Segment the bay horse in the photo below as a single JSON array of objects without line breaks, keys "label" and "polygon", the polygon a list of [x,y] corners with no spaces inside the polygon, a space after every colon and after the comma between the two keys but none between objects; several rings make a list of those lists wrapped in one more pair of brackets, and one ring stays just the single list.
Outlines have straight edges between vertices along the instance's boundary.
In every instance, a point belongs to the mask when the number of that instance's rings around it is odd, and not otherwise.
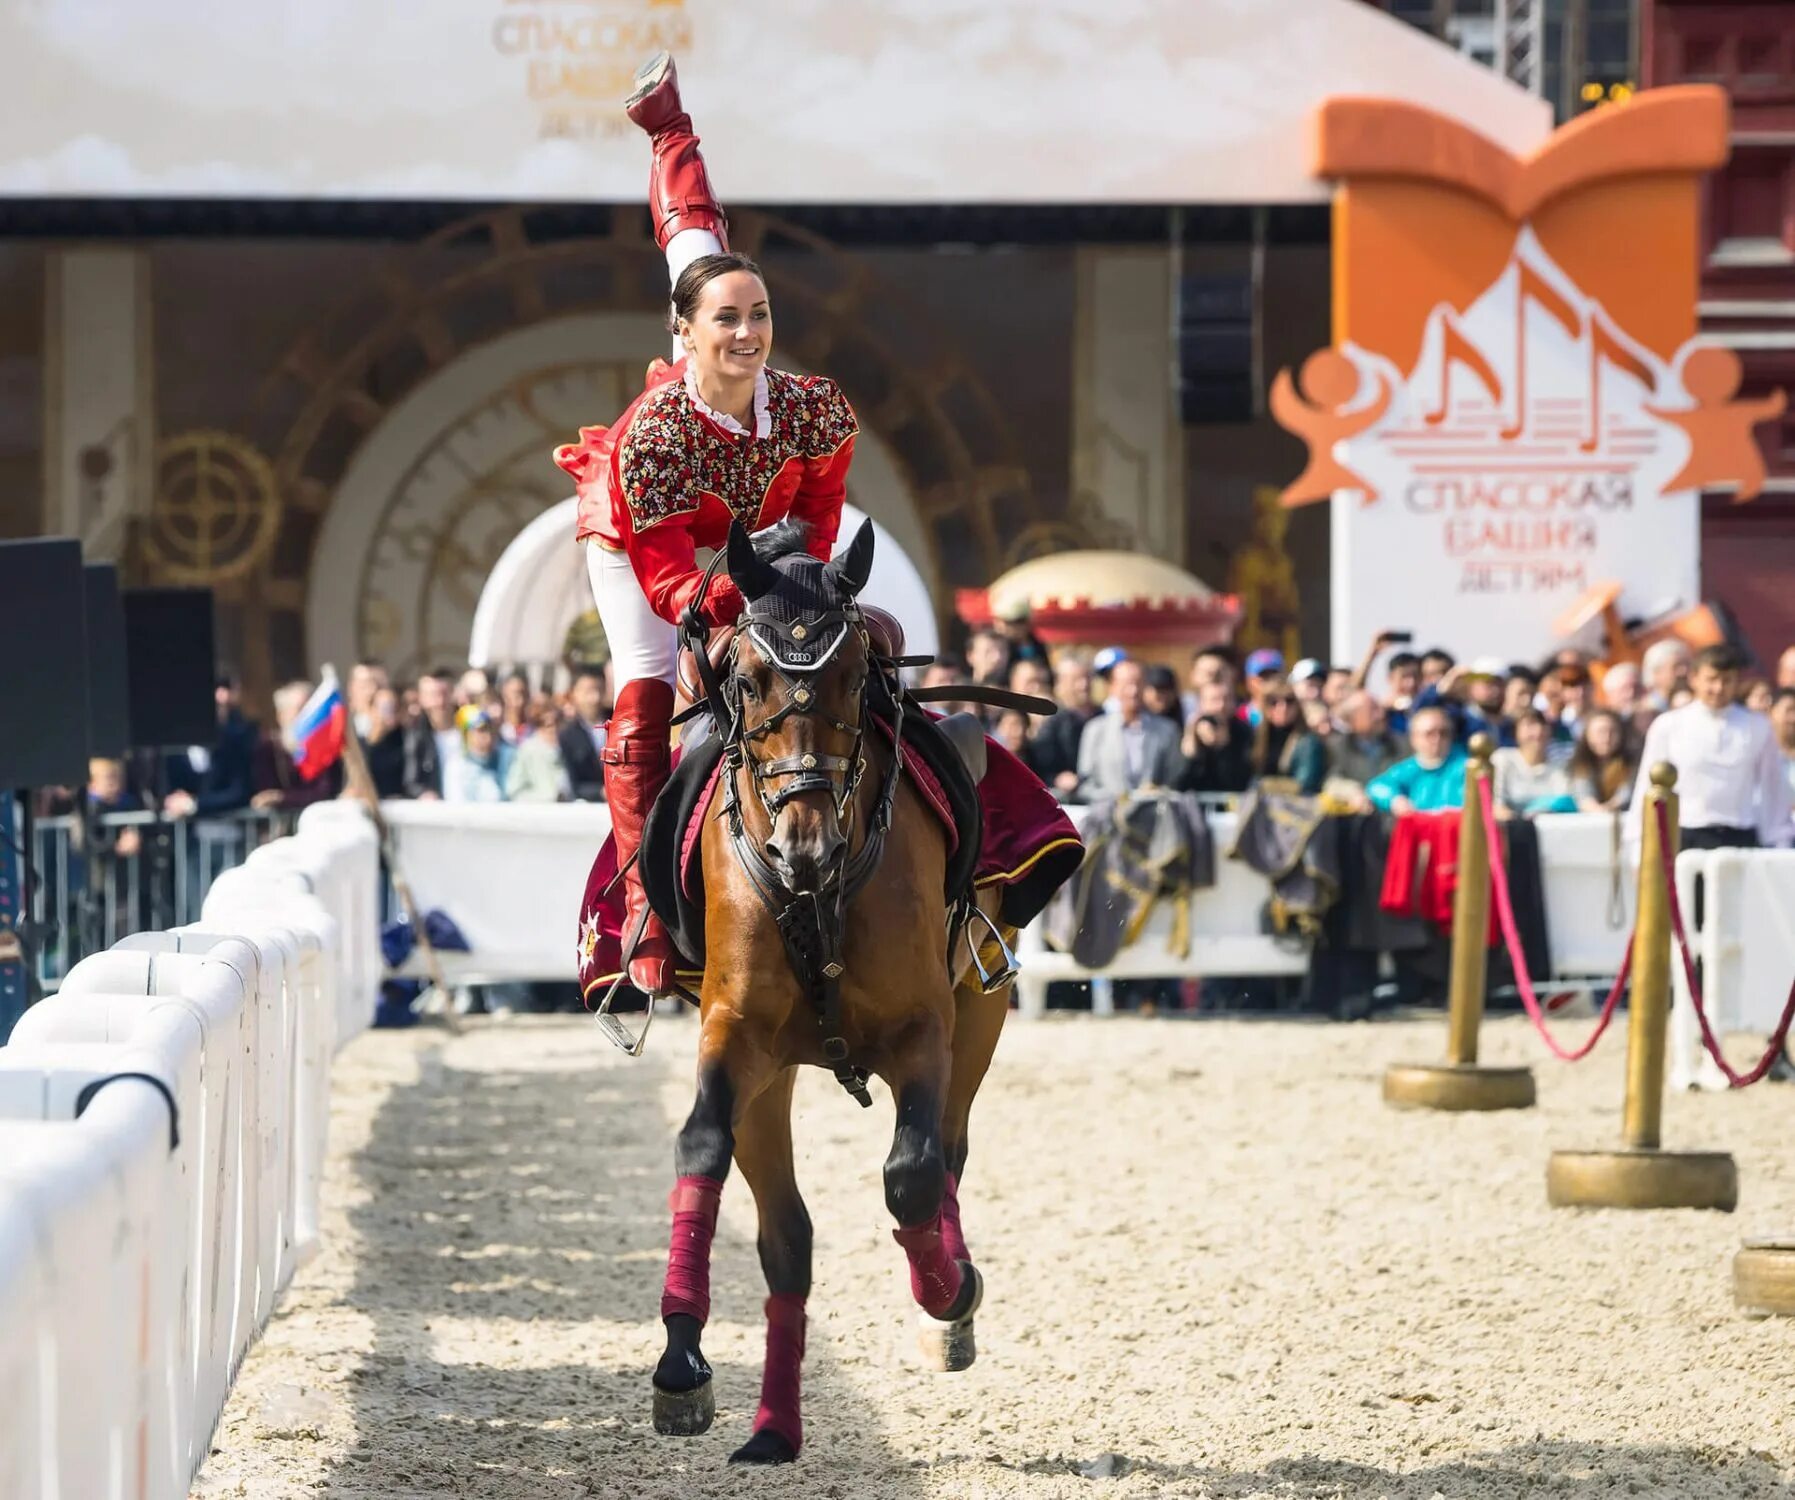
[{"label": "bay horse", "polygon": [[700,1348],[709,1308],[709,1259],[721,1192],[732,1162],[739,1165],[757,1205],[759,1256],[768,1287],[766,1356],[755,1428],[730,1462],[768,1465],[795,1460],[802,1443],[800,1374],[812,1270],[812,1227],[794,1175],[791,1112],[797,1068],[826,1066],[863,1105],[867,1077],[882,1079],[896,1103],[893,1144],[883,1166],[884,1195],[921,1309],[925,1357],[938,1370],[964,1370],[976,1356],[972,1322],[983,1292],[959,1225],[958,1182],[968,1154],[968,1117],[1008,1012],[1008,972],[993,976],[978,950],[1009,956],[997,924],[997,892],[985,891],[950,924],[945,897],[948,829],[903,770],[888,716],[904,717],[895,662],[876,649],[857,598],[869,575],[875,537],[869,521],[834,563],[809,556],[802,526],[781,526],[754,539],[737,523],[720,558],[747,604],[727,649],[712,651],[688,621],[724,751],[712,807],[702,811],[705,941],[695,1103],[677,1138],[672,1238],[662,1304],[667,1347],[652,1376],[656,1431],[687,1436],[708,1430],[715,1412],[711,1370]]}]

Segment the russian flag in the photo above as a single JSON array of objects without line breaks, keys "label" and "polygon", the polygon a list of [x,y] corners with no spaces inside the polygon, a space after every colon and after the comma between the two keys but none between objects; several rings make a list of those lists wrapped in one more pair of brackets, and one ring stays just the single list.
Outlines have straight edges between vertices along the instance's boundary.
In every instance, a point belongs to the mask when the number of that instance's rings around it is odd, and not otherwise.
[{"label": "russian flag", "polygon": [[286,743],[296,768],[304,780],[313,781],[341,757],[348,723],[347,707],[334,671],[326,669],[321,682],[287,730]]}]

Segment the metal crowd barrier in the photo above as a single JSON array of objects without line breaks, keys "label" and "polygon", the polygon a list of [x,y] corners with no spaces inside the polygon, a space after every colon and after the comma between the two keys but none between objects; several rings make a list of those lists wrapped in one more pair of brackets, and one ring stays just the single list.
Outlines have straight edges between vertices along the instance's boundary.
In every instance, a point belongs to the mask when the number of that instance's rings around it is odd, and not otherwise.
[{"label": "metal crowd barrier", "polygon": [[[82,817],[71,815],[40,818],[33,823],[32,856],[37,881],[31,913],[42,936],[36,956],[37,978],[47,992],[53,992],[81,958],[109,949],[122,939],[141,932],[161,930],[197,921],[206,893],[220,874],[242,865],[253,851],[293,831],[295,815],[274,810],[245,809],[225,815],[171,820],[149,812],[106,814],[92,821],[105,836],[104,844],[91,844]],[[117,839],[129,830],[137,832],[137,848],[126,856],[112,851]]]}]

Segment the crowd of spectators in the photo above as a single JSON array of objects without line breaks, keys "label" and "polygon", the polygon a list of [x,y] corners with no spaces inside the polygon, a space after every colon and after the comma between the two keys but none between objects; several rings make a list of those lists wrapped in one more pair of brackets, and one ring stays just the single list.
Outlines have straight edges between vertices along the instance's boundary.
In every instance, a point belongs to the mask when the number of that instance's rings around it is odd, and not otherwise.
[{"label": "crowd of spectators", "polygon": [[[1652,645],[1641,663],[1602,667],[1570,647],[1537,664],[1484,656],[1462,663],[1442,649],[1412,650],[1405,635],[1387,631],[1353,667],[1307,659],[1288,664],[1276,650],[1254,650],[1241,661],[1225,647],[1204,645],[1189,658],[1183,679],[1162,661],[1134,661],[1120,648],[1049,653],[1022,628],[1027,652],[1004,651],[1018,626],[1008,632],[978,632],[968,658],[938,657],[924,680],[991,682],[1054,699],[1058,711],[1046,718],[986,713],[992,731],[1066,801],[1095,801],[1149,785],[1210,794],[1237,794],[1272,776],[1305,795],[1325,795],[1337,806],[1404,813],[1460,807],[1468,745],[1480,733],[1494,741],[1493,797],[1501,818],[1570,811],[1623,812],[1638,794],[1644,763],[1671,758],[1685,777],[1684,824],[1752,828],[1761,842],[1790,842],[1785,800],[1763,796],[1741,806],[1751,775],[1775,773],[1795,793],[1795,646],[1784,652],[1769,677],[1749,675],[1742,657],[1722,646],[1698,654],[1676,639]],[[1699,765],[1758,756],[1714,806],[1704,806]],[[1754,807],[1779,809],[1775,826],[1756,824]],[[1725,747],[1699,743],[1703,726],[1728,738]],[[1695,703],[1695,717],[1676,713]]]},{"label": "crowd of spectators", "polygon": [[[1494,798],[1503,818],[1557,811],[1622,811],[1635,798],[1654,732],[1666,758],[1691,757],[1690,729],[1672,713],[1702,698],[1711,716],[1736,707],[1740,745],[1762,747],[1795,790],[1795,646],[1783,653],[1769,678],[1747,676],[1723,649],[1697,656],[1674,639],[1652,646],[1641,664],[1598,669],[1582,652],[1567,648],[1538,664],[1480,657],[1463,664],[1441,649],[1415,651],[1394,631],[1378,636],[1362,661],[1348,668],[1257,649],[1241,660],[1224,646],[1206,645],[1192,653],[1181,676],[1162,661],[1135,661],[1122,648],[1049,650],[1031,631],[1025,611],[971,634],[965,656],[944,654],[914,674],[923,685],[984,682],[1052,700],[1057,711],[1041,718],[965,704],[1065,802],[1094,802],[1148,785],[1211,794],[1240,794],[1269,776],[1343,807],[1430,811],[1461,805],[1467,745],[1479,733],[1494,739]],[[608,666],[575,667],[561,692],[547,692],[522,671],[434,670],[398,685],[377,662],[360,662],[343,685],[350,718],[379,796],[469,802],[603,800],[601,754],[613,690]],[[341,763],[312,781],[298,776],[283,736],[314,690],[309,681],[287,683],[273,695],[273,723],[263,727],[244,713],[235,682],[224,678],[216,689],[217,730],[213,743],[125,765],[96,760],[88,788],[52,798],[44,812],[66,811],[83,800],[99,811],[156,809],[170,819],[210,819],[248,808],[287,814],[346,790]],[[1719,818],[1745,816],[1737,806],[1722,806]]]}]

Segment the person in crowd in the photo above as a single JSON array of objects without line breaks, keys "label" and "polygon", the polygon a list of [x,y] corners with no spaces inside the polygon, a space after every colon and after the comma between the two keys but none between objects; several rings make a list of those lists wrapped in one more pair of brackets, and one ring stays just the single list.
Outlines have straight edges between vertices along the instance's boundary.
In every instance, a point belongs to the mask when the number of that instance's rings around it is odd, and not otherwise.
[{"label": "person in crowd", "polygon": [[1753,712],[1767,715],[1774,701],[1775,691],[1766,679],[1757,676],[1744,683],[1739,700],[1744,707]]},{"label": "person in crowd", "polygon": [[1374,807],[1400,815],[1409,812],[1463,808],[1466,752],[1453,741],[1450,718],[1440,706],[1417,708],[1409,718],[1409,736],[1412,754],[1370,779],[1365,790]]},{"label": "person in crowd", "polygon": [[1244,792],[1251,783],[1254,731],[1237,714],[1231,685],[1218,677],[1207,682],[1199,692],[1197,710],[1187,721],[1181,745],[1183,764],[1176,783],[1178,790],[1212,794]]},{"label": "person in crowd", "polygon": [[1184,721],[1176,674],[1170,667],[1160,663],[1147,665],[1144,676],[1143,695],[1147,710],[1166,718],[1177,730],[1181,730]]},{"label": "person in crowd", "polygon": [[1535,706],[1534,701],[1540,687],[1540,674],[1533,666],[1522,663],[1512,663],[1507,669],[1502,705],[1502,717],[1511,724],[1522,714]]},{"label": "person in crowd", "polygon": [[1743,659],[1733,647],[1716,644],[1696,653],[1688,684],[1695,701],[1663,713],[1647,731],[1632,802],[1643,810],[1652,767],[1666,761],[1677,769],[1682,848],[1744,848],[1787,843],[1791,830],[1790,789],[1786,764],[1769,720],[1740,706],[1736,700]]},{"label": "person in crowd", "polygon": [[1542,674],[1532,707],[1544,717],[1548,731],[1548,757],[1561,766],[1567,763],[1575,743],[1574,729],[1566,716],[1574,713],[1576,704],[1587,696],[1587,678],[1579,684],[1577,674],[1581,669],[1551,666]]},{"label": "person in crowd", "polygon": [[1778,747],[1784,757],[1786,778],[1790,786],[1792,797],[1795,797],[1795,686],[1778,689],[1769,716]]},{"label": "person in crowd", "polygon": [[1287,681],[1290,689],[1300,704],[1322,701],[1327,668],[1320,660],[1312,657],[1300,659],[1289,672]]},{"label": "person in crowd", "polygon": [[1204,687],[1211,682],[1221,680],[1232,694],[1237,675],[1235,658],[1228,648],[1218,644],[1208,644],[1195,649],[1187,675],[1187,686],[1183,698],[1183,710],[1185,721],[1198,712],[1198,701]]},{"label": "person in crowd", "polygon": [[531,716],[532,692],[528,676],[521,670],[515,669],[501,677],[497,690],[499,705],[498,719],[500,736],[515,747],[526,741],[535,730]]},{"label": "person in crowd", "polygon": [[1284,682],[1285,661],[1281,652],[1271,648],[1263,648],[1249,653],[1245,661],[1243,671],[1246,693],[1238,711],[1241,718],[1251,725],[1257,726],[1262,716],[1261,700],[1271,681]]},{"label": "person in crowd", "polygon": [[168,787],[161,810],[165,818],[219,818],[249,806],[255,787],[255,762],[260,731],[258,725],[242,713],[237,679],[226,674],[216,681],[214,699],[217,734],[210,748],[195,746],[165,762]]},{"label": "person in crowd", "polygon": [[463,741],[456,757],[444,767],[444,800],[456,803],[493,803],[507,800],[507,787],[516,751],[499,736],[497,721],[489,710],[469,703],[457,710],[457,724]]},{"label": "person in crowd", "polygon": [[569,691],[570,714],[561,724],[558,731],[560,757],[570,785],[572,798],[584,801],[602,801],[604,797],[601,755],[605,741],[605,722],[610,711],[605,699],[603,672],[599,667],[584,665],[576,670]]},{"label": "person in crowd", "polygon": [[1012,661],[1007,684],[1011,691],[1052,700],[1055,696],[1055,684],[1053,672],[1046,660],[1027,657]]},{"label": "person in crowd", "polygon": [[1451,653],[1439,647],[1433,647],[1422,654],[1420,661],[1420,681],[1423,689],[1439,686],[1456,665],[1456,661]]},{"label": "person in crowd", "polygon": [[1324,739],[1309,730],[1302,717],[1299,702],[1285,679],[1270,679],[1260,699],[1262,718],[1252,734],[1251,772],[1254,779],[1273,776],[1292,778],[1304,796],[1319,795],[1327,776],[1328,760]]},{"label": "person in crowd", "polygon": [[1795,689],[1795,646],[1790,646],[1783,651],[1778,660],[1775,680],[1778,691]]},{"label": "person in crowd", "polygon": [[1120,662],[1129,659],[1125,647],[1111,645],[1099,649],[1093,657],[1091,667],[1094,677],[1104,685],[1104,698],[1100,708],[1105,712],[1115,712],[1115,705],[1109,694],[1110,679],[1114,669]]},{"label": "person in crowd", "polygon": [[1567,768],[1571,793],[1580,812],[1623,811],[1629,804],[1637,766],[1628,750],[1632,737],[1627,719],[1613,707],[1594,710],[1583,722],[1575,749]]},{"label": "person in crowd", "polygon": [[1641,706],[1644,694],[1642,674],[1638,665],[1623,661],[1608,668],[1601,679],[1599,695],[1600,705],[1618,714],[1623,721],[1630,721]]},{"label": "person in crowd", "polygon": [[1512,728],[1504,712],[1506,693],[1506,667],[1499,656],[1482,656],[1473,660],[1460,676],[1464,705],[1458,726],[1461,736],[1466,740],[1479,733],[1488,734],[1499,745],[1512,742]]},{"label": "person in crowd", "polygon": [[384,666],[375,661],[358,661],[352,666],[348,681],[345,685],[345,701],[350,717],[351,726],[364,742],[368,741],[373,719],[373,709],[376,692],[388,685],[388,675]]},{"label": "person in crowd", "polygon": [[398,694],[389,686],[382,684],[376,687],[368,702],[365,731],[355,730],[363,743],[364,755],[377,797],[383,800],[402,798],[412,795],[406,788],[406,768],[407,736],[401,723]]},{"label": "person in crowd", "polygon": [[[1405,733],[1407,717],[1421,686],[1420,673],[1421,658],[1412,651],[1405,650],[1392,653],[1386,664],[1386,681],[1382,700],[1390,729],[1399,734]],[[1374,637],[1364,658],[1354,671],[1350,686],[1355,689],[1367,687],[1378,660],[1393,646],[1408,640],[1410,633],[1386,630]]]},{"label": "person in crowd", "polygon": [[[1592,680],[1587,668],[1581,665],[1559,663],[1550,674],[1558,680],[1560,701],[1558,723],[1566,732],[1569,742],[1574,744],[1577,730],[1590,707],[1593,690]],[[1568,750],[1564,756],[1568,761]]]},{"label": "person in crowd", "polygon": [[1646,704],[1654,713],[1661,713],[1674,706],[1672,700],[1679,687],[1685,685],[1690,674],[1692,654],[1686,643],[1674,638],[1658,641],[1645,651],[1641,665],[1646,694]]},{"label": "person in crowd", "polygon": [[1363,786],[1403,758],[1405,752],[1401,740],[1387,729],[1383,709],[1371,691],[1361,688],[1349,694],[1340,707],[1341,729],[1330,738],[1327,749],[1330,772],[1334,777]]},{"label": "person in crowd", "polygon": [[966,656],[967,666],[974,683],[1001,685],[1006,681],[1010,660],[1010,645],[1001,632],[991,628],[982,628],[972,632],[968,639]]},{"label": "person in crowd", "polygon": [[444,668],[437,668],[421,677],[418,684],[419,705],[423,715],[423,726],[432,736],[435,758],[434,784],[437,791],[442,792],[448,764],[460,757],[462,740],[456,724],[455,682],[454,675]]},{"label": "person in crowd", "polygon": [[256,748],[252,776],[251,807],[291,812],[341,795],[344,785],[344,767],[341,758],[308,782],[298,774],[284,738],[314,691],[314,684],[298,679],[275,690],[273,696],[276,730],[262,736]]},{"label": "person in crowd", "polygon": [[134,825],[109,825],[99,821],[107,815],[144,811],[143,800],[128,787],[124,763],[119,759],[96,757],[89,760],[89,775],[85,793],[86,806],[92,815],[90,852],[102,858],[130,859],[140,852],[142,845],[141,829]]},{"label": "person in crowd", "polygon": [[1077,796],[1079,744],[1085,726],[1097,711],[1092,695],[1090,666],[1078,653],[1069,650],[1060,652],[1053,665],[1053,696],[1060,708],[1049,718],[1037,725],[1032,741],[1036,773],[1064,801]]},{"label": "person in crowd", "polygon": [[[951,654],[940,654],[923,667],[917,681],[919,687],[930,688],[967,684],[971,679],[969,665],[964,658]],[[964,702],[941,701],[930,703],[930,709],[945,714],[962,711],[971,713],[983,720],[986,713],[984,705]]]},{"label": "person in crowd", "polygon": [[1178,730],[1164,716],[1148,712],[1144,699],[1144,670],[1139,662],[1123,660],[1112,667],[1109,696],[1115,711],[1096,715],[1087,723],[1081,736],[1078,767],[1080,793],[1084,800],[1114,797],[1146,785],[1170,786],[1177,778],[1180,768]]},{"label": "person in crowd", "polygon": [[1333,665],[1327,667],[1321,698],[1331,712],[1337,715],[1353,688],[1354,671],[1349,667]]},{"label": "person in crowd", "polygon": [[1031,725],[1029,716],[1017,709],[1004,709],[999,712],[992,733],[995,739],[1038,775],[1040,770],[1035,753],[1035,745],[1030,733]]},{"label": "person in crowd", "polygon": [[1545,717],[1536,709],[1523,713],[1514,723],[1515,745],[1496,749],[1493,759],[1493,800],[1498,818],[1575,810],[1567,768],[1552,761],[1546,754],[1551,731]]},{"label": "person in crowd", "polygon": [[567,799],[570,794],[570,781],[561,758],[559,735],[563,719],[551,697],[538,694],[527,707],[525,717],[529,732],[515,742],[513,757],[505,779],[506,800],[517,802],[555,802]]},{"label": "person in crowd", "polygon": [[1674,709],[1686,707],[1696,701],[1696,695],[1689,683],[1684,682],[1677,685],[1673,690],[1670,696],[1670,707]]},{"label": "person in crowd", "polygon": [[1023,661],[1034,661],[1046,667],[1050,661],[1050,654],[1046,646],[1032,630],[1032,612],[1027,599],[1018,596],[1005,601],[994,613],[993,627],[1004,640],[1011,665]]}]

